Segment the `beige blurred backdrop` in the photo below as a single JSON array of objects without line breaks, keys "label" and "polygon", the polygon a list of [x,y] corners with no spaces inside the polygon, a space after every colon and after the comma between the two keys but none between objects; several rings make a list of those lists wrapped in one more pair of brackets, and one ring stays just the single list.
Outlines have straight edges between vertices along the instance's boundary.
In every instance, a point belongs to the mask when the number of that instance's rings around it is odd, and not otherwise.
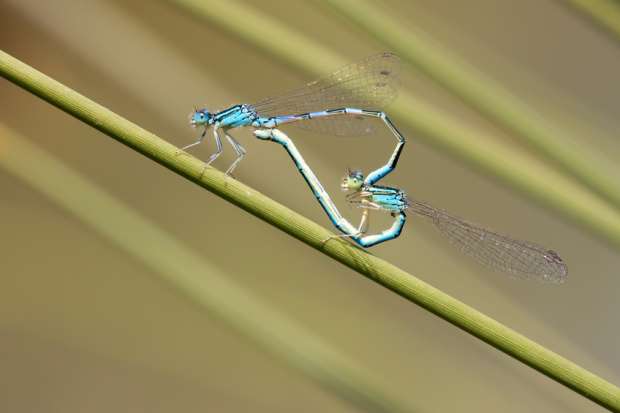
[{"label": "beige blurred backdrop", "polygon": [[[262,351],[158,279],[139,262],[99,236],[65,210],[5,171],[0,169],[0,405],[5,412],[240,411],[269,412],[357,411],[354,407]],[[0,82],[0,121],[152,220],[232,279],[372,371],[421,412],[595,412],[603,409],[516,361],[132,151],[4,80]],[[132,1],[5,0],[0,3],[0,48],[176,145],[183,146],[197,137],[186,120],[194,104],[219,110],[233,103],[254,101],[313,80],[226,31],[192,17],[171,3]],[[620,338],[617,315],[620,310],[620,256],[611,246],[525,197],[418,140],[414,131],[402,130],[410,140],[397,171],[387,181],[406,188],[413,196],[516,237],[536,241],[559,251],[569,265],[569,282],[559,286],[514,279],[486,270],[453,249],[427,222],[412,217],[400,239],[372,248],[372,252],[616,384],[620,384]],[[619,176],[620,52],[619,43],[557,0],[390,1],[384,5],[403,24],[415,26],[507,88],[543,115],[574,133],[565,140],[591,147],[612,175]],[[236,172],[236,178],[325,226],[330,224],[281,147],[255,140],[248,130],[236,134],[249,153]],[[248,2],[352,61],[386,48],[319,3],[270,1]],[[393,141],[387,135],[352,140],[315,135],[291,129],[300,150],[333,196],[340,199],[338,185],[346,167],[370,168],[387,158]],[[403,84],[422,100],[434,103],[462,121],[514,146],[513,139],[404,63]],[[215,166],[223,170],[234,157],[229,146]],[[204,160],[214,148],[210,141],[192,153]],[[357,217],[357,211],[343,207],[348,217]]]}]

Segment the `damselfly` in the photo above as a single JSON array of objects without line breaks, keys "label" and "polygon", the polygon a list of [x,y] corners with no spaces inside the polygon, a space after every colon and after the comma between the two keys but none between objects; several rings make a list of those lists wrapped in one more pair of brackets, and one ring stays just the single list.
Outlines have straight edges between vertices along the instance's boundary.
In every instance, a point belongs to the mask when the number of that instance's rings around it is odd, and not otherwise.
[{"label": "damselfly", "polygon": [[[359,171],[349,171],[343,180],[341,187],[348,192],[346,198],[348,202],[362,208],[362,219],[356,228],[341,215],[331,199],[292,142],[284,133],[276,129],[254,131],[257,137],[279,143],[287,150],[332,222],[344,235],[363,247],[369,247],[396,238],[400,235],[406,221],[406,212],[411,211],[419,215],[430,219],[438,230],[461,251],[487,266],[512,275],[538,279],[542,281],[560,283],[566,279],[567,273],[566,265],[557,253],[533,243],[514,239],[483,228],[423,202],[417,201],[407,196],[405,192],[397,188],[375,185],[378,181],[387,175],[395,166],[403,145],[397,146],[388,165],[373,171],[366,177]],[[390,228],[380,233],[367,235],[369,223],[369,214],[372,209],[390,213],[394,218],[394,222]]]},{"label": "damselfly", "polygon": [[225,173],[230,174],[247,152],[236,139],[230,135],[230,130],[238,127],[273,128],[290,123],[302,128],[342,136],[361,135],[371,133],[374,127],[367,121],[374,118],[381,119],[398,140],[404,143],[405,139],[381,109],[397,95],[399,68],[399,58],[388,51],[368,57],[360,62],[345,66],[325,77],[293,90],[280,96],[264,99],[254,104],[240,104],[212,114],[207,108],[195,109],[190,115],[190,124],[194,127],[205,127],[197,141],[182,148],[186,150],[201,143],[205,137],[209,127],[213,127],[213,135],[217,149],[208,159],[206,165],[210,164],[223,152],[220,130],[238,155]]}]

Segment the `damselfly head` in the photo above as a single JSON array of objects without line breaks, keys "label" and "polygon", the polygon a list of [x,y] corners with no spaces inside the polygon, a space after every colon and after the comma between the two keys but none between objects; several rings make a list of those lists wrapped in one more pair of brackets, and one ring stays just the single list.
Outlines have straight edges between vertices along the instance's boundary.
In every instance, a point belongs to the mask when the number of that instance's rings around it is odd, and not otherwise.
[{"label": "damselfly head", "polygon": [[364,182],[364,176],[361,170],[353,170],[347,169],[347,175],[343,179],[341,185],[341,189],[344,191],[356,191],[360,190]]},{"label": "damselfly head", "polygon": [[190,126],[195,127],[206,125],[209,125],[212,117],[212,114],[208,112],[206,108],[200,109],[194,107],[194,111],[190,113],[189,118]]}]

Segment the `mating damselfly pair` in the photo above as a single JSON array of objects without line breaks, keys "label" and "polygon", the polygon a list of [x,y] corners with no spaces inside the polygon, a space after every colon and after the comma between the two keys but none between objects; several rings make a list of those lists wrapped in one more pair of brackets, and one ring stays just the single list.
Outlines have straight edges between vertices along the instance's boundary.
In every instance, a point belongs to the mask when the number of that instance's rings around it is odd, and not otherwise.
[{"label": "mating damselfly pair", "polygon": [[[557,253],[530,242],[516,240],[483,228],[409,197],[401,189],[376,184],[395,169],[406,140],[382,109],[396,97],[399,81],[399,58],[392,53],[384,52],[343,67],[332,74],[276,97],[264,99],[254,104],[239,104],[215,113],[210,112],[205,108],[195,110],[190,117],[191,126],[204,128],[197,141],[183,148],[187,149],[201,143],[211,126],[217,149],[207,160],[207,166],[223,152],[221,137],[223,133],[238,156],[225,173],[230,174],[247,152],[236,139],[229,134],[231,130],[240,127],[254,127],[257,138],[281,144],[287,151],[331,221],[345,236],[364,248],[399,237],[406,220],[406,210],[431,219],[433,223],[457,248],[486,266],[514,275],[551,282],[563,282],[567,276],[567,267]],[[397,144],[387,163],[364,177],[361,171],[349,171],[342,183],[342,189],[348,192],[346,200],[362,209],[361,223],[356,227],[343,217],[289,137],[277,128],[287,124],[323,133],[344,136],[358,136],[373,132],[372,119],[380,119],[397,139]],[[388,211],[395,219],[391,227],[377,234],[367,235],[371,210]]]}]

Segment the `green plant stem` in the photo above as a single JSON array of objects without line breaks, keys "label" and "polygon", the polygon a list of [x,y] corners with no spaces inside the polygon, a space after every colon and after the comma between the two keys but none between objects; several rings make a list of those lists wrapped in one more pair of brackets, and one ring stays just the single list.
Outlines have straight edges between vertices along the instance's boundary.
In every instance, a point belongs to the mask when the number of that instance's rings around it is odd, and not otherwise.
[{"label": "green plant stem", "polygon": [[[494,139],[403,91],[396,103],[390,106],[390,115],[397,119],[399,125],[404,125],[422,132],[415,138],[426,139],[428,143],[469,164],[486,174],[499,180],[558,213],[562,217],[572,221],[607,241],[616,248],[620,250],[620,213],[605,201],[544,163],[511,149]],[[207,3],[196,0],[172,0],[195,16],[216,24],[251,44],[304,71],[318,75],[325,74],[325,67],[337,67],[345,63],[329,50],[318,45],[315,41],[287,28],[271,17],[235,0]],[[228,15],[236,15],[236,19],[229,19]]]},{"label": "green plant stem", "polygon": [[179,241],[137,212],[113,197],[88,179],[0,124],[0,166],[19,178],[85,223],[94,231],[127,253],[135,257],[156,274],[217,318],[280,360],[293,367],[361,410],[372,412],[413,412],[413,408],[383,383],[378,383],[372,372],[365,370],[319,338],[256,297],[251,292],[236,284],[205,258],[185,247]]},{"label": "green plant stem", "polygon": [[362,250],[345,241],[323,242],[333,233],[243,184],[227,177],[216,169],[208,168],[204,171],[204,163],[191,156],[179,156],[177,148],[149,132],[50,78],[0,50],[0,75],[43,99],[51,104],[186,178],[283,231],[359,273],[433,313],[456,326],[584,396],[612,411],[620,412],[620,389],[590,372],[457,300],[393,265]]},{"label": "green plant stem", "polygon": [[620,3],[616,0],[563,0],[563,2],[572,7],[583,14],[599,27],[605,31],[614,38],[615,41],[620,41]]},{"label": "green plant stem", "polygon": [[[570,133],[544,120],[540,115],[498,83],[486,77],[473,67],[459,59],[427,37],[424,33],[415,30],[411,25],[404,27],[376,3],[365,0],[327,0],[328,4],[380,41],[385,44],[425,74],[436,83],[456,96],[487,118],[527,144],[545,159],[550,161],[562,170],[613,204],[616,209],[620,210],[620,187],[616,179],[600,170],[593,154],[588,155],[588,149],[574,143],[568,144],[561,139]],[[581,2],[594,5],[597,1]]]}]

